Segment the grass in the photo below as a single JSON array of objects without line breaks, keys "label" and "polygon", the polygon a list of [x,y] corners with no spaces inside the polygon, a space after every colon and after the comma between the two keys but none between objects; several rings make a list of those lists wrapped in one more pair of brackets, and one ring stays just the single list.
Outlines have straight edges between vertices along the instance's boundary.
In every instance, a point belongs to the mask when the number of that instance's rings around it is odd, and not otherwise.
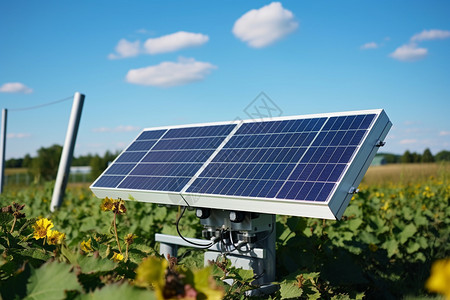
[{"label": "grass", "polygon": [[416,163],[412,164],[391,164],[380,166],[371,166],[364,177],[362,183],[368,185],[400,184],[425,182],[432,178],[442,177],[446,178],[450,172],[450,163]]}]

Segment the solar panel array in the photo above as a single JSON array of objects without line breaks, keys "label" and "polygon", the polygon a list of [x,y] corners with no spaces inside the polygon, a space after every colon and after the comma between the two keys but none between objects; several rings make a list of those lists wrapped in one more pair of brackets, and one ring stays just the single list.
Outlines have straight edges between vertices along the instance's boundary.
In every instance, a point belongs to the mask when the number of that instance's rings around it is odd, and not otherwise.
[{"label": "solar panel array", "polygon": [[[190,195],[208,195],[229,198],[243,198],[267,200],[285,200],[306,203],[327,203],[332,197],[379,115],[382,110],[373,111],[310,117],[295,117],[277,120],[233,122],[229,124],[195,126],[152,130],[144,130],[92,185],[93,192],[100,189],[127,191],[157,191]],[[383,128],[390,123],[386,117],[386,124],[380,124]]]},{"label": "solar panel array", "polygon": [[133,143],[128,147],[93,185],[95,187],[101,187],[125,189],[150,190],[179,192],[199,169],[236,125],[221,125],[215,126],[183,128],[166,130],[143,131]]}]

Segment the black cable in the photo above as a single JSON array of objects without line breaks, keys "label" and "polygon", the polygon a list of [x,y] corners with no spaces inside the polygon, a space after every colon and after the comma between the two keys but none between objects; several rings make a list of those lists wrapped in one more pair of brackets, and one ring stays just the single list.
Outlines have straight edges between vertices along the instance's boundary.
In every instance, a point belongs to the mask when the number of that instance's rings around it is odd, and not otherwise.
[{"label": "black cable", "polygon": [[186,206],[184,206],[182,211],[180,215],[176,221],[176,229],[179,236],[186,242],[192,244],[196,246],[202,247],[203,249],[207,249],[211,247],[216,242],[211,242],[209,245],[197,243],[190,241],[184,237],[183,236],[180,231],[179,227],[179,223],[186,210]]},{"label": "black cable", "polygon": [[66,101],[73,98],[73,96],[69,96],[71,97],[68,97],[58,100],[42,104],[34,106],[21,108],[11,109],[7,109],[10,111],[20,111],[31,110],[47,106],[55,104]]}]

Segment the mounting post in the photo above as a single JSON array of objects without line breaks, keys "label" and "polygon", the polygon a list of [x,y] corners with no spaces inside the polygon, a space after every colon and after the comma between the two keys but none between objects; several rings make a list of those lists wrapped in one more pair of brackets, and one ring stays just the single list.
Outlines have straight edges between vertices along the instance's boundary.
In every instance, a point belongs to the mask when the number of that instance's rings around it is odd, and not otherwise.
[{"label": "mounting post", "polygon": [[82,93],[76,92],[74,96],[73,104],[68,126],[65,142],[62,152],[55,185],[50,208],[52,212],[60,206],[65,192],[69,175],[71,162],[72,160],[75,144],[76,139],[80,121],[82,109],[85,97]]},{"label": "mounting post", "polygon": [[1,127],[0,144],[0,195],[3,191],[3,190],[5,175],[4,168],[5,170],[5,159],[6,141],[6,137],[7,117],[7,109],[3,109],[2,112],[2,123]]}]

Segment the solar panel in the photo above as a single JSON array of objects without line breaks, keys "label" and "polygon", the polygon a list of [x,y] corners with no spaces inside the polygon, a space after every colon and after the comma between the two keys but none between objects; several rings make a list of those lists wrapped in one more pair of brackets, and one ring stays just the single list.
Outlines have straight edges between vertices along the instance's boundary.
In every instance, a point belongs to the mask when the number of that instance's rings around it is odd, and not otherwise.
[{"label": "solar panel", "polygon": [[385,138],[392,124],[383,110],[364,111],[285,117],[272,119],[236,121],[227,123],[203,124],[151,129],[145,129],[90,187],[98,197],[112,197],[165,204],[267,213],[324,218],[340,218],[349,202],[353,191],[359,184],[377,150],[377,143]]}]

